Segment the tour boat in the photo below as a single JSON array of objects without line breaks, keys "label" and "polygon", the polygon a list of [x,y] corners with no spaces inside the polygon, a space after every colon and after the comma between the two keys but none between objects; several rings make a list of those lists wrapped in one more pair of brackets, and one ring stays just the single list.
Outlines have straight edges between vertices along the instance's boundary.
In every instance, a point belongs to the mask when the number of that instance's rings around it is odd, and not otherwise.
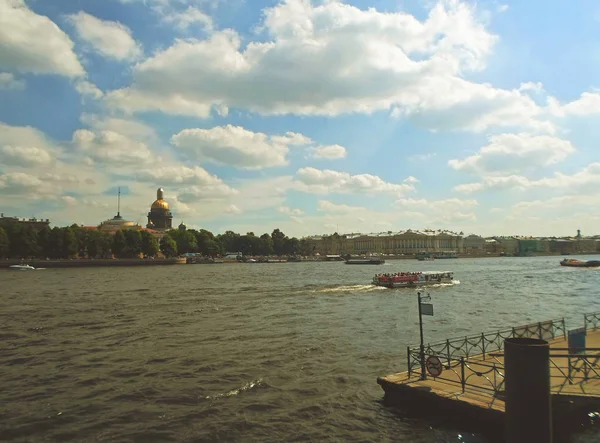
[{"label": "tour boat", "polygon": [[375,265],[384,264],[385,260],[377,258],[366,258],[364,259],[350,259],[346,260],[345,264],[364,265]]},{"label": "tour boat", "polygon": [[424,271],[422,272],[400,272],[393,274],[377,274],[373,279],[372,284],[379,286],[394,288],[413,287],[431,285],[442,283],[452,283],[454,279],[453,272],[447,271]]},{"label": "tour boat", "polygon": [[8,268],[15,270],[35,270],[36,268],[32,267],[34,266],[26,265],[12,265]]},{"label": "tour boat", "polygon": [[561,266],[576,267],[600,267],[600,261],[598,260],[582,261],[575,259],[562,259],[564,260],[560,261]]}]

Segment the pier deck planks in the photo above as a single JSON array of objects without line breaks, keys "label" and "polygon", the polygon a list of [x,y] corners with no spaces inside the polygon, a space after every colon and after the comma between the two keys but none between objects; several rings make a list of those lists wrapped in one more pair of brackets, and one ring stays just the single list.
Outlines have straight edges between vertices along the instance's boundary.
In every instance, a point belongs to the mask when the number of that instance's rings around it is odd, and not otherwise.
[{"label": "pier deck planks", "polygon": [[[435,397],[453,400],[479,408],[501,412],[505,412],[505,402],[501,396],[495,397],[490,384],[484,377],[476,376],[474,372],[486,372],[494,362],[499,363],[502,373],[504,364],[503,357],[492,357],[488,355],[484,360],[482,355],[469,356],[467,363],[473,372],[466,372],[465,379],[472,373],[465,388],[465,392],[462,392],[460,377],[451,370],[444,370],[440,378],[433,378],[428,374],[427,380],[419,380],[419,373],[413,373],[409,379],[407,371],[378,378],[378,382],[386,393],[393,393],[401,396],[404,394],[413,397],[423,393],[420,397],[434,401]],[[590,397],[600,397],[600,378],[593,378],[582,383],[570,384],[566,381],[560,390],[558,386],[566,379],[560,372],[568,373],[568,359],[551,357],[551,379],[552,393],[557,394]],[[587,330],[586,348],[600,348],[600,330]],[[566,354],[566,351],[552,351],[553,348],[568,348],[568,342],[561,336],[550,341],[550,354]],[[594,368],[600,375],[600,359],[595,362],[593,358],[591,362],[596,364]],[[583,375],[580,371],[575,377],[578,382],[583,379]],[[460,364],[454,369],[460,373]],[[592,372],[590,377],[599,377]]]}]

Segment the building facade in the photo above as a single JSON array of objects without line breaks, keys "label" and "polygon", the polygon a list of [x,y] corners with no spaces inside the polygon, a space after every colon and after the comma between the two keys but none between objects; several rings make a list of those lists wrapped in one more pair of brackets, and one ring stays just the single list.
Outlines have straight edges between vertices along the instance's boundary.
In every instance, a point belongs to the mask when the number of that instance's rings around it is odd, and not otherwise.
[{"label": "building facade", "polygon": [[430,230],[418,231],[410,230],[405,231],[364,234],[357,233],[341,235],[335,234],[327,236],[315,236],[307,238],[314,252],[323,255],[344,255],[391,254],[398,255],[415,254],[421,252],[463,252],[463,235],[448,231],[436,231]]},{"label": "building facade", "polygon": [[44,219],[30,218],[28,219],[24,218],[12,217],[8,217],[4,216],[4,213],[0,213],[0,225],[7,224],[20,224],[30,226],[38,230],[50,225],[49,219]]},{"label": "building facade", "polygon": [[478,255],[486,253],[486,240],[480,236],[472,234],[464,237],[463,242],[463,249],[464,253],[469,254]]}]

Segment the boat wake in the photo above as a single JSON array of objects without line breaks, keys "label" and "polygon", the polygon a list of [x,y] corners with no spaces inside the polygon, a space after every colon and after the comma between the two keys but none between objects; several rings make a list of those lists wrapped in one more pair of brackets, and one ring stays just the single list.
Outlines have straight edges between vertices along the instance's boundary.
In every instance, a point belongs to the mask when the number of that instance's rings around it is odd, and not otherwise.
[{"label": "boat wake", "polygon": [[225,393],[219,394],[212,396],[206,396],[204,399],[211,400],[239,395],[241,393],[246,392],[259,387],[263,385],[263,379],[258,379],[245,384],[241,387],[237,389],[232,390]]},{"label": "boat wake", "polygon": [[376,286],[369,284],[367,285],[362,284],[358,285],[346,285],[324,288],[312,291],[310,292],[321,293],[326,293],[347,292],[367,292],[384,289],[386,288]]}]

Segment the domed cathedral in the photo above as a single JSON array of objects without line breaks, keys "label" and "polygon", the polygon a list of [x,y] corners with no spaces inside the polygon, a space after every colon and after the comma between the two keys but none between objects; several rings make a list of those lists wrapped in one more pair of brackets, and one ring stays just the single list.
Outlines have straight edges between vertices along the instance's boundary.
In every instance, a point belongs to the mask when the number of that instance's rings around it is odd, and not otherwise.
[{"label": "domed cathedral", "polygon": [[160,187],[157,191],[157,199],[152,203],[150,211],[147,216],[148,220],[147,228],[157,230],[168,230],[172,229],[172,214],[170,210],[169,205],[164,199],[164,190]]}]

